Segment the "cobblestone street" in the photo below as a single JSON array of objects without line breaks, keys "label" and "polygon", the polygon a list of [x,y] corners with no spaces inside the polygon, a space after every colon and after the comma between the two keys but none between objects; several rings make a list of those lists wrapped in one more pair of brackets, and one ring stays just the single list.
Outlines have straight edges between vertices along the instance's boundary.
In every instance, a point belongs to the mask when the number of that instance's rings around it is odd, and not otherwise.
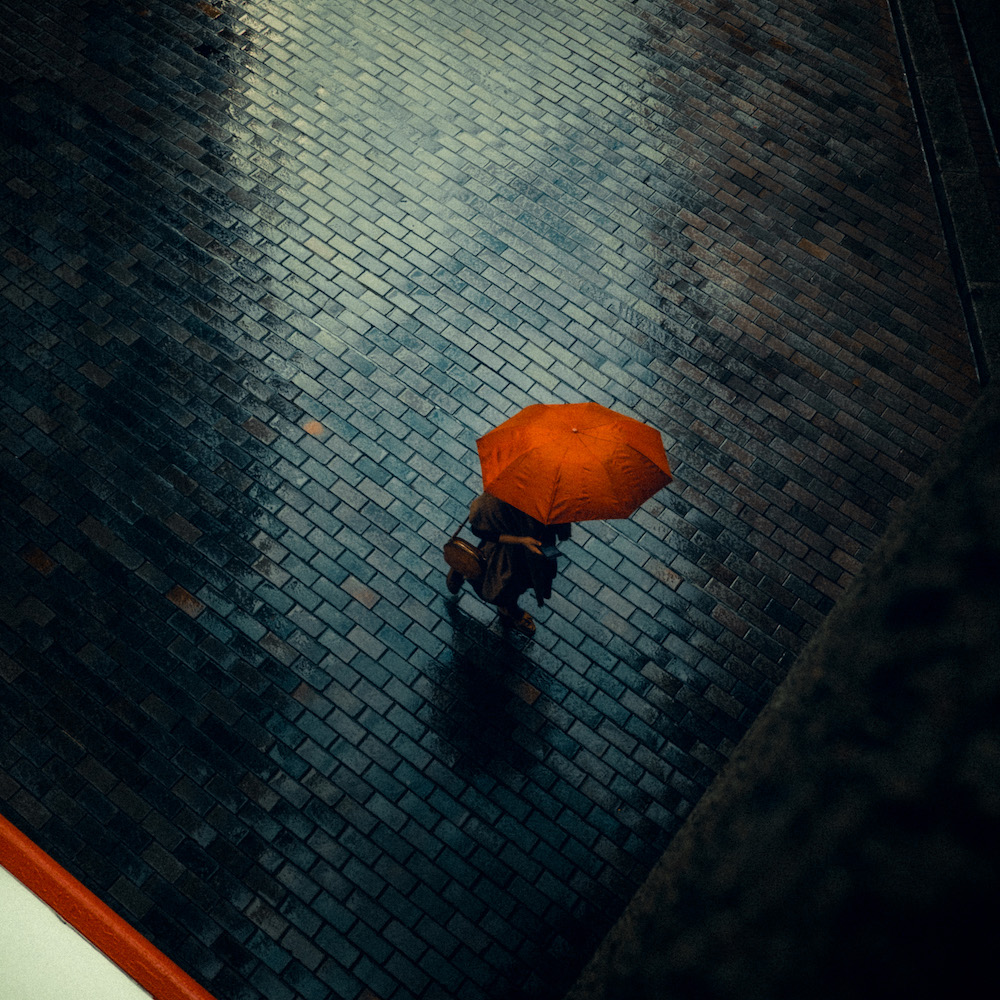
[{"label": "cobblestone street", "polygon": [[[558,1000],[634,892],[976,397],[976,374],[885,1],[735,2],[277,0],[0,0],[5,27],[0,75],[3,363],[0,811],[220,1000]],[[527,404],[594,400],[661,429],[675,480],[629,519],[576,525],[534,639],[515,639],[473,593],[447,594],[441,549],[482,487],[474,440]]]}]

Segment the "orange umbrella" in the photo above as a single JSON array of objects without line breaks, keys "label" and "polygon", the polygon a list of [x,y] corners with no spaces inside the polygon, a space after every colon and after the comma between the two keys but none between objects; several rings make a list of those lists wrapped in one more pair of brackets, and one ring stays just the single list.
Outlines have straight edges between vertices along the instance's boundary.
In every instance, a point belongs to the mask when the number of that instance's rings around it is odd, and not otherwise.
[{"label": "orange umbrella", "polygon": [[673,478],[658,430],[592,402],[554,405],[532,404],[477,440],[485,490],[545,524],[552,524],[609,518],[625,518]]}]

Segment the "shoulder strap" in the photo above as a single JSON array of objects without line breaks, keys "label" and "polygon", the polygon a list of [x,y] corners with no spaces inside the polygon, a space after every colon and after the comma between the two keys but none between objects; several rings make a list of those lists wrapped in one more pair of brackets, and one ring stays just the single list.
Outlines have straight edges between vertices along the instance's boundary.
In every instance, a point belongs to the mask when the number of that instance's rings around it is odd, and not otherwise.
[{"label": "shoulder strap", "polygon": [[469,514],[463,521],[459,526],[451,537],[452,541],[456,538],[461,531],[464,526],[469,520]]}]

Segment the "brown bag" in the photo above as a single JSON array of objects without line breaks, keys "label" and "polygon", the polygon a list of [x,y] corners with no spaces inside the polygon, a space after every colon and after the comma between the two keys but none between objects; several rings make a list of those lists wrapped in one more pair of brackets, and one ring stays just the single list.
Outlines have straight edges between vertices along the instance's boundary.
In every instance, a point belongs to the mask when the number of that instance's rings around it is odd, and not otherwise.
[{"label": "brown bag", "polygon": [[484,572],[482,557],[478,549],[468,541],[457,537],[465,523],[464,520],[449,541],[444,544],[443,551],[444,559],[448,566],[469,581],[478,581]]}]

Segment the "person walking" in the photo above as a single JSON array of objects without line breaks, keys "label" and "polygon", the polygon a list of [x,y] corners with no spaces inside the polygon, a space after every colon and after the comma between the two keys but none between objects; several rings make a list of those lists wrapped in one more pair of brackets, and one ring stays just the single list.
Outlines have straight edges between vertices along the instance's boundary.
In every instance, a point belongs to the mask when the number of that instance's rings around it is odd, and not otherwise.
[{"label": "person walking", "polygon": [[[533,635],[536,629],[533,617],[519,606],[519,599],[529,588],[533,590],[539,607],[551,596],[553,582],[557,574],[555,540],[569,540],[571,532],[570,524],[546,525],[485,491],[470,504],[469,526],[473,534],[480,539],[479,549],[484,569],[480,578],[471,582],[478,596],[497,607],[501,624],[527,635]],[[446,578],[449,592],[457,594],[466,579],[452,569]]]}]

